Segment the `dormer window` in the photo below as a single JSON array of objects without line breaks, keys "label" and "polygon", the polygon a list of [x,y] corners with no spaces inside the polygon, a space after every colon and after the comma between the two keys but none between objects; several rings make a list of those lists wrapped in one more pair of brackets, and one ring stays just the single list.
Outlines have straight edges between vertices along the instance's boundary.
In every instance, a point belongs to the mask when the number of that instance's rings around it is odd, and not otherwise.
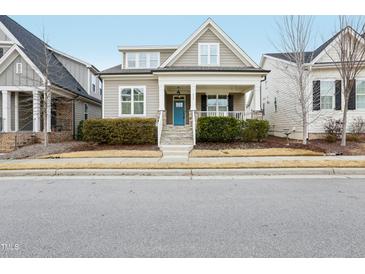
[{"label": "dormer window", "polygon": [[199,65],[204,66],[214,66],[219,65],[219,43],[199,43],[199,50],[198,48],[199,56]]},{"label": "dormer window", "polygon": [[144,68],[155,68],[159,66],[160,62],[160,53],[158,52],[130,52],[126,53],[126,68],[130,69],[139,68],[139,69]]}]

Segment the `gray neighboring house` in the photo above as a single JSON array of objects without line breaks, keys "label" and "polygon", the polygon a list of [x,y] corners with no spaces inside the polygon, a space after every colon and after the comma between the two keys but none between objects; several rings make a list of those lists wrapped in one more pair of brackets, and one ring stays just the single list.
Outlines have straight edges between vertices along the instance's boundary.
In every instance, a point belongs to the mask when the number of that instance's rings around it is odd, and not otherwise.
[{"label": "gray neighboring house", "polygon": [[42,99],[42,86],[44,82],[44,73],[47,66],[49,70],[49,83],[52,93],[48,119],[50,142],[57,142],[72,140],[75,136],[78,124],[82,120],[90,118],[101,118],[102,82],[98,75],[99,70],[92,65],[55,49],[47,44],[46,47],[49,58],[48,66],[45,65],[44,42],[7,16],[1,15],[0,20],[0,132],[0,151],[7,151],[19,146],[42,140],[43,122],[40,106]]},{"label": "gray neighboring house", "polygon": [[122,63],[114,67],[104,70],[100,74],[104,84],[103,103],[103,118],[146,117],[156,118],[156,122],[158,126],[158,144],[162,150],[172,147],[185,147],[189,150],[196,142],[196,126],[198,117],[209,116],[230,116],[239,119],[244,119],[259,116],[261,112],[260,91],[261,82],[269,71],[261,69],[213,20],[208,19],[189,37],[180,46],[120,46],[119,50],[121,54]]}]

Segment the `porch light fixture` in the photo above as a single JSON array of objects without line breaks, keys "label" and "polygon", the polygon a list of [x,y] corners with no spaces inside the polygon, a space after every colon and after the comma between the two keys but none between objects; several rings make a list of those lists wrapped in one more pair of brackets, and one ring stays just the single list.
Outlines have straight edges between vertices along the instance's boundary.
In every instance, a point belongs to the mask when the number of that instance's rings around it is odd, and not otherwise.
[{"label": "porch light fixture", "polygon": [[177,95],[180,96],[180,91],[178,86],[177,89]]}]

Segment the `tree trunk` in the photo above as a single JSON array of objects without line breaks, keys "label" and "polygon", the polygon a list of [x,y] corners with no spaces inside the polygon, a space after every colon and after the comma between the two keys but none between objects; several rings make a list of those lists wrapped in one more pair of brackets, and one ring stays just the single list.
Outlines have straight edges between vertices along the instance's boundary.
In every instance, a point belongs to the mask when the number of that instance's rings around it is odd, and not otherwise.
[{"label": "tree trunk", "polygon": [[48,122],[47,124],[48,116],[48,106],[47,102],[48,102],[47,90],[45,90],[44,93],[43,110],[43,122],[44,140],[44,147],[47,148],[48,146]]},{"label": "tree trunk", "polygon": [[307,143],[308,129],[308,118],[306,113],[303,113],[303,144],[306,145],[307,145],[308,141]]},{"label": "tree trunk", "polygon": [[349,96],[345,96],[345,103],[343,113],[343,121],[342,119],[343,127],[341,137],[341,146],[346,146],[346,136],[347,122],[347,118],[348,106]]}]

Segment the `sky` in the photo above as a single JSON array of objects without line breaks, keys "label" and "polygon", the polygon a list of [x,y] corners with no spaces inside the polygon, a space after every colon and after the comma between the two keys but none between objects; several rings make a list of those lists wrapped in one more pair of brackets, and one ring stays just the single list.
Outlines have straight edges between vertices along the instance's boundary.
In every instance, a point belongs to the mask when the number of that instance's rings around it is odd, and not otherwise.
[{"label": "sky", "polygon": [[[277,23],[282,20],[282,16],[11,16],[17,22],[37,36],[42,37],[44,32],[47,41],[52,47],[92,64],[101,70],[120,64],[121,60],[117,47],[121,45],[178,45],[184,42],[206,19],[211,17],[255,62],[259,63],[262,53],[277,52],[276,45],[279,41]],[[337,16],[315,16],[313,23],[313,47],[317,47],[335,33],[337,20]]]}]

